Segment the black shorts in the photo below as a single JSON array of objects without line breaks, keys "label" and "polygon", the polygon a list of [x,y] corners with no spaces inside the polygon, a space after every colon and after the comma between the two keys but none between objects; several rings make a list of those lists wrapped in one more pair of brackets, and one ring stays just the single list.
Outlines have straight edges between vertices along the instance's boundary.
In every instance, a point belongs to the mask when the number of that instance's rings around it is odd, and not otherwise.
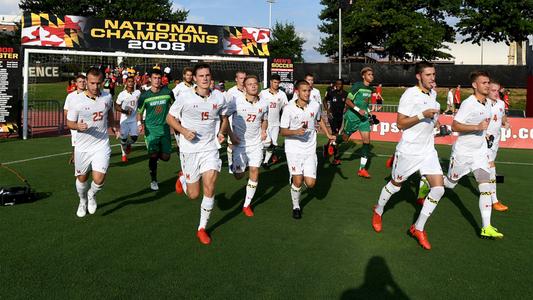
[{"label": "black shorts", "polygon": [[338,134],[342,126],[343,116],[342,112],[341,114],[333,114],[331,118],[328,119],[332,133],[333,134],[335,135]]}]

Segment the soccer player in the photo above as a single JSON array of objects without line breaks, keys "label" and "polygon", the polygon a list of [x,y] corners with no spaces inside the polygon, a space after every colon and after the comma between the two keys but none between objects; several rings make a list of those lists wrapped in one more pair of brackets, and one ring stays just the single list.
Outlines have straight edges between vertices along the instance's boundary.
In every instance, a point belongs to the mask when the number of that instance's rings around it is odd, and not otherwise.
[{"label": "soccer player", "polygon": [[455,110],[454,109],[454,96],[453,89],[451,88],[448,89],[447,98],[447,107],[445,113],[449,114],[453,114]]},{"label": "soccer player", "polygon": [[[218,91],[209,89],[211,70],[209,64],[201,63],[193,68],[193,76],[197,86],[192,90],[180,94],[170,110],[167,120],[168,124],[175,130],[180,133],[180,159],[182,170],[179,175],[177,186],[177,192],[184,192],[191,199],[196,199],[200,193],[200,179],[202,179],[203,191],[203,197],[200,210],[200,222],[198,227],[197,236],[201,244],[210,244],[211,240],[206,228],[211,212],[214,206],[215,188],[216,181],[221,167],[221,162],[218,151],[220,144],[224,139],[224,133],[227,127],[227,118],[222,115],[225,105],[224,96]],[[216,133],[216,123],[221,118],[220,132]]]},{"label": "soccer player", "polygon": [[[343,134],[338,138],[338,142],[348,141],[350,137],[354,132],[359,131],[363,142],[362,151],[361,149],[362,154],[360,162],[360,166],[357,175],[366,179],[371,177],[366,168],[366,166],[370,157],[370,130],[371,132],[369,101],[374,89],[370,85],[374,79],[373,70],[369,67],[364,67],[360,73],[363,81],[354,83],[346,101],[346,111],[344,114],[344,127]],[[340,162],[340,153],[335,149],[335,162]]]},{"label": "soccer player", "polygon": [[318,122],[321,129],[332,142],[335,138],[330,132],[321,116],[321,105],[319,102],[310,100],[311,86],[307,81],[300,81],[295,85],[298,92],[298,99],[290,101],[283,111],[280,125],[281,131],[281,135],[285,137],[285,149],[290,176],[291,186],[291,195],[293,207],[292,214],[293,218],[298,219],[302,218],[302,212],[300,206],[300,196],[303,183],[309,188],[315,187],[317,172],[317,157],[316,153],[317,139],[317,133],[316,126]]},{"label": "soccer player", "polygon": [[[74,79],[75,90],[69,93],[65,99],[64,108],[64,118],[67,119],[68,111],[71,107],[72,103],[77,96],[85,91],[86,85],[86,77],[81,74],[76,76],[75,81]],[[71,144],[73,148],[71,156],[69,160],[69,164],[72,164],[74,161],[74,150],[77,130],[70,129],[71,135]]]},{"label": "soccer player", "polygon": [[227,109],[225,114],[232,117],[232,126],[228,133],[233,143],[232,170],[236,179],[240,179],[244,177],[244,173],[248,166],[249,178],[246,188],[246,194],[243,206],[243,213],[248,217],[254,217],[251,203],[257,188],[259,175],[259,171],[263,158],[263,142],[267,137],[268,118],[269,102],[264,99],[260,99],[258,95],[259,89],[259,85],[257,77],[253,75],[249,75],[244,79],[245,95],[233,98],[231,102],[227,103]]},{"label": "soccer player", "polygon": [[462,102],[460,107],[455,116],[452,125],[452,130],[459,133],[459,135],[452,148],[448,173],[444,181],[447,188],[454,188],[461,177],[472,172],[478,184],[480,194],[479,199],[479,204],[482,220],[481,238],[502,238],[504,235],[491,225],[491,215],[492,207],[489,158],[486,136],[486,132],[491,116],[491,106],[486,104],[490,89],[490,77],[486,72],[480,71],[476,71],[471,74],[471,82],[475,93]]},{"label": "soccer player", "polygon": [[[177,84],[172,91],[175,99],[178,99],[179,94],[182,92],[192,89],[194,85],[193,80],[193,69],[189,67],[185,67],[183,70],[182,75],[182,79],[181,83]],[[179,133],[175,132],[175,137],[178,147],[179,147]],[[179,156],[179,148],[177,150]]]},{"label": "soccer player", "polygon": [[[314,88],[314,75],[310,73],[307,73],[304,78],[304,79],[309,85],[311,89],[310,100],[315,101],[321,105],[324,105],[323,109],[325,110],[325,104],[322,103],[320,92],[317,88]],[[297,90],[293,95],[292,101],[293,100],[297,101],[296,100],[298,99]]]},{"label": "soccer player", "polygon": [[[227,90],[225,97],[227,103],[233,101],[233,98],[242,96],[245,93],[244,88],[244,80],[248,74],[242,70],[238,70],[235,74],[235,79],[236,85]],[[232,157],[233,147],[231,143],[231,139],[229,139],[228,142],[227,150],[229,173],[232,173],[232,168],[231,164],[233,160]],[[229,122],[231,123],[231,118],[229,118]]]},{"label": "soccer player", "polygon": [[[141,92],[135,89],[135,78],[132,76],[128,76],[125,83],[125,88],[118,96],[115,105],[115,110],[121,113],[120,122],[120,144],[122,155],[121,161],[126,163],[128,161],[127,156],[131,150],[131,145],[137,141],[138,137],[138,127],[136,123],[137,115],[136,117],[138,99],[140,98]],[[129,136],[132,140],[128,139]]]},{"label": "soccer player", "polygon": [[462,86],[458,85],[455,90],[454,95],[454,101],[453,99],[454,107],[454,111],[456,111],[460,108],[461,102],[461,87]]},{"label": "soccer player", "polygon": [[279,89],[281,80],[280,76],[277,74],[272,74],[270,81],[270,87],[260,92],[259,98],[268,102],[268,122],[267,137],[264,141],[265,155],[263,162],[263,166],[268,169],[270,158],[272,158],[272,163],[277,162],[277,157],[272,155],[278,146],[278,138],[280,127],[280,123],[281,111],[288,103],[287,95],[283,91]]},{"label": "soccer player", "polygon": [[[87,72],[87,90],[76,95],[69,108],[67,119],[67,125],[70,129],[77,130],[75,149],[75,165],[76,187],[80,200],[76,215],[81,218],[85,216],[87,212],[94,214],[97,208],[96,195],[103,187],[111,153],[108,132],[108,125],[116,135],[116,129],[112,126],[114,121],[112,108],[113,106],[113,100],[110,94],[101,91],[103,80],[103,73],[97,68],[90,68]],[[88,171],[92,171],[92,181],[89,188],[88,180]]]},{"label": "soccer player", "polygon": [[491,191],[492,207],[495,210],[500,211],[504,211],[508,210],[508,207],[500,202],[497,198],[496,191],[496,173],[495,160],[499,147],[499,143],[501,136],[501,130],[502,126],[507,130],[509,126],[505,112],[505,102],[499,98],[499,91],[500,87],[499,83],[492,81],[490,84],[489,94],[487,98],[487,102],[491,109],[491,116],[487,131],[487,139],[489,147],[488,148],[489,158]]},{"label": "soccer player", "polygon": [[396,148],[391,176],[391,180],[382,189],[377,204],[374,208],[372,222],[372,226],[376,232],[382,232],[382,217],[385,206],[391,196],[399,191],[403,182],[416,171],[427,178],[431,187],[430,192],[416,221],[409,229],[410,234],[415,237],[423,248],[429,250],[431,246],[424,231],[425,223],[436,207],[444,193],[443,180],[443,174],[435,148],[433,131],[436,125],[439,111],[436,99],[436,93],[432,88],[435,81],[435,69],[433,64],[426,62],[418,62],[415,68],[417,85],[406,90],[401,97],[398,108],[397,123],[398,128],[403,130],[402,136]]},{"label": "soccer player", "polygon": [[[161,87],[161,81],[162,73],[160,69],[152,69],[150,76],[150,88],[141,94],[138,101],[137,118],[138,129],[141,134],[144,130],[145,136],[145,142],[148,150],[150,175],[151,179],[150,188],[155,191],[159,190],[157,179],[157,168],[158,160],[167,161],[170,159],[170,155],[172,151],[169,125],[166,122],[166,116],[174,99],[172,91],[166,87]],[[143,124],[143,114],[146,110],[146,116]]]}]

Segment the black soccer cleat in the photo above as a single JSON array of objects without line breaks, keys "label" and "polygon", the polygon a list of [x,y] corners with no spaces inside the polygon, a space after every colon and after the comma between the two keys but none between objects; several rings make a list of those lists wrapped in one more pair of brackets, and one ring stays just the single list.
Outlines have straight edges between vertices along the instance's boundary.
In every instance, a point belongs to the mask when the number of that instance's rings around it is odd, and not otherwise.
[{"label": "black soccer cleat", "polygon": [[262,163],[262,167],[266,170],[270,170],[270,164],[268,163]]},{"label": "black soccer cleat", "polygon": [[295,219],[301,219],[302,217],[301,209],[300,208],[296,208],[294,209],[293,209],[292,213],[292,217]]}]

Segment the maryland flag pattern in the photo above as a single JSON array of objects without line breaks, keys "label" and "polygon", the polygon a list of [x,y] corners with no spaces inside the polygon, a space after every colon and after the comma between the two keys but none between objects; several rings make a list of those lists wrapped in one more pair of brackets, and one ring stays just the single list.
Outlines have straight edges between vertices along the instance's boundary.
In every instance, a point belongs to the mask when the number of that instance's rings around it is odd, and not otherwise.
[{"label": "maryland flag pattern", "polygon": [[242,27],[226,26],[224,29],[224,38],[223,40],[224,54],[254,56],[269,56],[268,43],[270,39],[270,31],[267,29],[248,27]]},{"label": "maryland flag pattern", "polygon": [[25,13],[22,22],[21,44],[25,45],[55,47],[80,48],[84,47],[83,31],[86,21],[86,17],[72,16],[66,16],[62,19],[52,14],[42,13],[37,14],[33,13]]}]

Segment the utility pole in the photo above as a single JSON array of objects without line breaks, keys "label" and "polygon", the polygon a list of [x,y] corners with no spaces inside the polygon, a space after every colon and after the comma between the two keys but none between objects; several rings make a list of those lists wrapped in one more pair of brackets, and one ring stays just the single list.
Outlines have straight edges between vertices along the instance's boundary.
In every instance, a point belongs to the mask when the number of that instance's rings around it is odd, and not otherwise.
[{"label": "utility pole", "polygon": [[269,29],[272,29],[272,4],[276,2],[276,0],[267,0],[267,1],[269,4]]}]

